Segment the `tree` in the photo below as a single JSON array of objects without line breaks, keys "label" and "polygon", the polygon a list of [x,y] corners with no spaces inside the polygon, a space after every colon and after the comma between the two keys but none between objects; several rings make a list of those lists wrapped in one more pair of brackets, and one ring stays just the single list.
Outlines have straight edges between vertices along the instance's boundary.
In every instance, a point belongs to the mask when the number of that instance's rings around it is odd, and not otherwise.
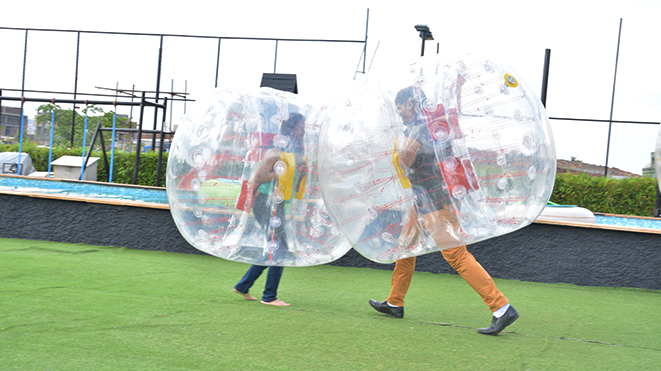
[{"label": "tree", "polygon": [[[91,139],[99,122],[101,122],[102,127],[112,128],[114,111],[106,112],[101,108],[93,105],[90,105],[81,110],[83,115],[70,109],[62,109],[58,104],[43,104],[37,108],[36,122],[40,124],[48,124],[49,131],[54,111],[55,120],[53,131],[53,144],[70,147],[71,145],[71,129],[72,121],[75,123],[73,147],[81,147],[83,143],[83,135],[85,128],[85,113],[88,118],[87,126],[86,147],[90,144]],[[117,116],[116,119],[116,128],[129,128],[129,118]],[[103,138],[111,138],[108,134]],[[75,120],[71,120],[73,115],[75,115]]]}]

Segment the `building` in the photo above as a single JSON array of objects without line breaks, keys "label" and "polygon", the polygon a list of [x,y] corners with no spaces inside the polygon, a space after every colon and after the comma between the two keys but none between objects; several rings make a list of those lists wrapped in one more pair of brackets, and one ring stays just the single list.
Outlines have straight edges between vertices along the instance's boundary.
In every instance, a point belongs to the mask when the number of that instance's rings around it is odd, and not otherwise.
[{"label": "building", "polygon": [[[4,141],[13,141],[19,134],[21,122],[21,107],[11,107],[2,105],[0,108],[0,139]],[[27,114],[23,116],[24,122],[24,129],[26,129],[28,124]]]},{"label": "building", "polygon": [[[566,173],[577,174],[584,173],[593,176],[603,176],[606,168],[602,165],[598,165],[588,164],[581,161],[573,160],[574,161],[558,159],[557,162],[557,173]],[[617,178],[638,178],[642,176],[640,175],[628,172],[616,168],[608,167],[608,177]]]},{"label": "building", "polygon": [[642,170],[643,174],[643,176],[647,176],[656,177],[655,161],[654,156],[654,152],[651,152],[651,162],[645,166]]}]

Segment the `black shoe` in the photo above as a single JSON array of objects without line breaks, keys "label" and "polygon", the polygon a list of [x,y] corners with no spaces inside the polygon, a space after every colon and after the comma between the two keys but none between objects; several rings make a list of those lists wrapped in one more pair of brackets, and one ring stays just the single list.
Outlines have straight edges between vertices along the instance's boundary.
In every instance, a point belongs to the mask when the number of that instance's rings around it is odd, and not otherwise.
[{"label": "black shoe", "polygon": [[369,304],[377,311],[382,313],[387,314],[391,317],[396,318],[403,318],[404,314],[404,310],[403,307],[393,307],[388,304],[387,301],[380,302],[372,299],[370,299]]},{"label": "black shoe", "polygon": [[505,314],[499,318],[493,317],[490,327],[486,328],[478,328],[477,331],[482,334],[489,335],[496,335],[503,331],[505,328],[515,322],[519,317],[519,315],[513,306],[510,305]]}]

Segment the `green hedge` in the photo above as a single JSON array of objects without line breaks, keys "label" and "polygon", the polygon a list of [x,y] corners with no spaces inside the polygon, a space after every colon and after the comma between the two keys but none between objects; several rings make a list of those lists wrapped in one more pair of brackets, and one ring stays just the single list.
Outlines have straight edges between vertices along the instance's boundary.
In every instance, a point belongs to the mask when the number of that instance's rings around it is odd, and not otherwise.
[{"label": "green hedge", "polygon": [[[113,183],[126,184],[132,184],[134,170],[135,152],[125,152],[117,151],[114,154],[113,169]],[[137,185],[150,186],[155,186],[158,160],[158,153],[152,152],[140,153],[139,175],[138,173]],[[35,143],[24,142],[22,152],[29,154],[36,171],[42,171],[44,172],[48,170],[49,148],[43,147],[38,147]],[[97,180],[105,183],[108,179],[108,169],[103,158],[103,152],[99,151],[92,151],[92,157],[98,157]],[[69,148],[61,146],[57,146],[53,148],[52,159],[53,161],[65,155],[74,156],[82,156],[82,148]],[[168,153],[163,153],[160,178],[160,186],[165,187],[165,177],[167,165]],[[18,152],[19,144],[6,145],[0,144],[0,152]],[[108,162],[110,162],[111,153],[108,149],[107,154]]]},{"label": "green hedge", "polygon": [[585,174],[573,174],[563,173],[557,175],[551,201],[563,205],[576,205],[591,210],[592,212],[643,216],[653,216],[656,199],[657,179],[650,177],[618,179],[589,176]]},{"label": "green hedge", "polygon": [[[551,201],[563,205],[575,205],[586,208],[594,212],[628,215],[647,216],[653,216],[655,207],[657,182],[655,178],[650,177],[617,179],[563,173],[557,175]],[[126,184],[132,184],[135,153],[116,152],[114,157],[113,174],[113,183]],[[155,152],[141,153],[138,180],[137,185],[155,186],[158,156]],[[33,143],[25,142],[21,150],[29,154],[37,171],[47,171],[48,165],[48,148],[40,147]],[[93,151],[93,157],[99,157],[97,176],[98,181],[108,181],[108,171],[103,160],[102,151]],[[54,147],[52,156],[53,160],[65,155],[80,156],[83,151],[79,148]],[[167,153],[163,153],[160,186],[165,187],[165,176],[167,165]],[[18,153],[18,144],[8,145],[0,145],[0,152],[10,151]],[[108,161],[111,153],[107,151]]]}]

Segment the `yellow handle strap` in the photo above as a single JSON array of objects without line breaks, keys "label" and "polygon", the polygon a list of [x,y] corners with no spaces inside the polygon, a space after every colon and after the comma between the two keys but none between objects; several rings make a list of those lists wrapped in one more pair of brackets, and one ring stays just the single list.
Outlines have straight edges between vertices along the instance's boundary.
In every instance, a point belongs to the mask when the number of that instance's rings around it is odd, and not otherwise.
[{"label": "yellow handle strap", "polygon": [[[307,171],[301,180],[298,189],[295,193],[294,197],[298,200],[302,200],[304,196],[305,192],[306,183],[307,177]],[[305,154],[304,158],[305,164],[306,169],[307,167],[307,157]],[[303,171],[305,170],[300,170]]]},{"label": "yellow handle strap", "polygon": [[286,169],[284,173],[279,176],[279,191],[284,195],[284,200],[288,200],[291,198],[294,186],[293,184],[294,180],[295,170],[295,158],[293,153],[289,153],[282,151],[280,157],[281,161],[285,163]]},{"label": "yellow handle strap", "polygon": [[407,189],[411,187],[410,179],[405,175],[403,170],[400,164],[399,157],[397,150],[398,142],[398,138],[395,138],[392,159],[393,166],[394,166],[401,184],[404,189]]}]

